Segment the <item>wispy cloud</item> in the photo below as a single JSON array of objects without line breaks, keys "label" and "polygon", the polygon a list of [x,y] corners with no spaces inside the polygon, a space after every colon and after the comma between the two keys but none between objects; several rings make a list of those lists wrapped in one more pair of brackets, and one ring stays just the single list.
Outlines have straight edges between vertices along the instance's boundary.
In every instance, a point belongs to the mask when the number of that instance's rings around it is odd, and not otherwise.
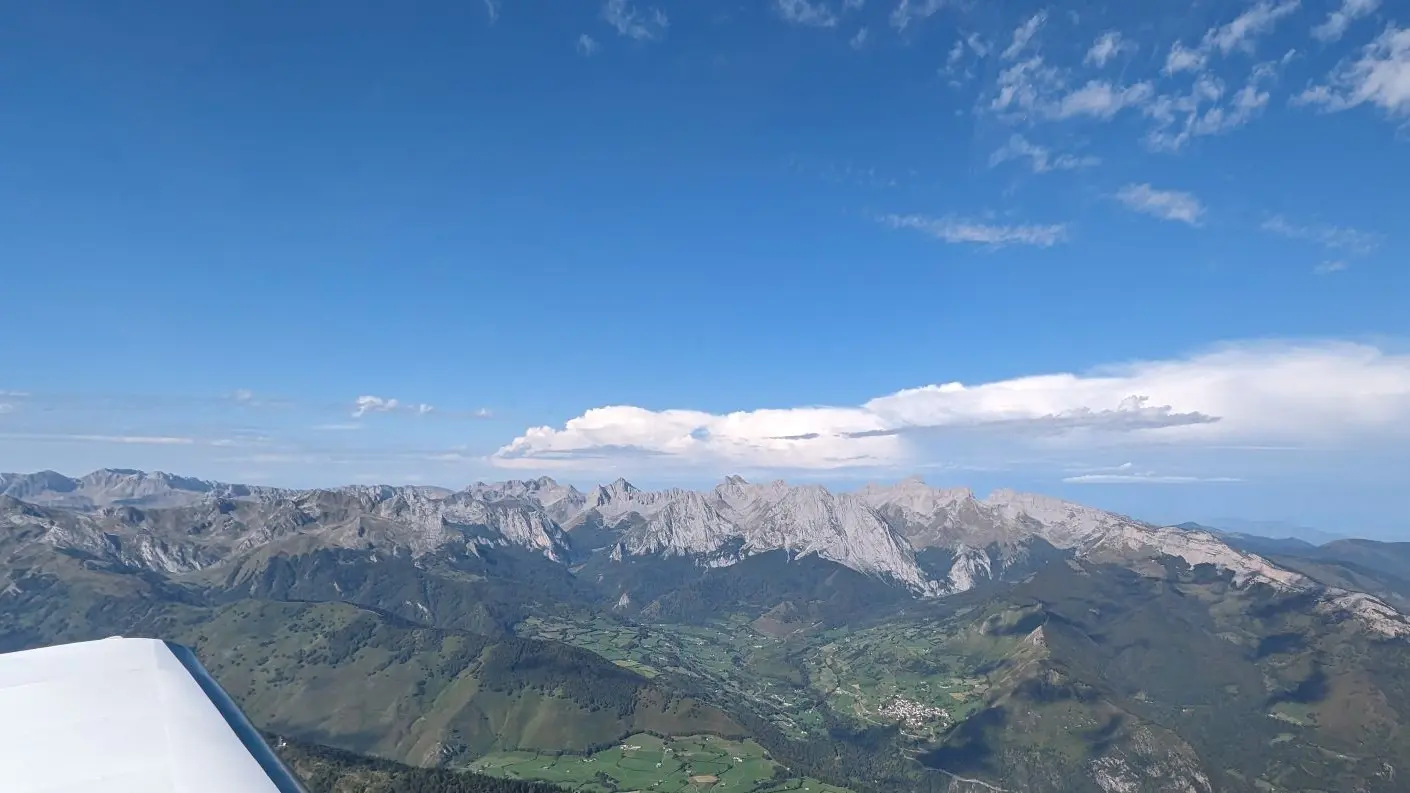
[{"label": "wispy cloud", "polygon": [[815,27],[835,27],[838,22],[838,15],[822,1],[810,2],[810,0],[774,0],[774,6],[777,13],[786,21],[792,24]]},{"label": "wispy cloud", "polygon": [[325,424],[314,425],[311,429],[318,431],[355,431],[363,429],[364,425],[360,423],[331,423]]},{"label": "wispy cloud", "polygon": [[1330,13],[1325,21],[1312,29],[1312,35],[1319,40],[1326,42],[1336,41],[1342,37],[1354,21],[1369,15],[1379,8],[1381,0],[1342,0],[1341,6]]},{"label": "wispy cloud", "polygon": [[623,36],[640,41],[660,39],[664,34],[669,26],[669,20],[666,14],[658,8],[652,7],[643,12],[639,12],[626,0],[606,0],[601,12],[601,18]]},{"label": "wispy cloud", "polygon": [[997,225],[948,216],[935,218],[918,215],[892,215],[882,216],[881,221],[892,228],[915,230],[949,243],[977,244],[995,247],[1022,245],[1047,248],[1067,239],[1067,224],[1029,225]]},{"label": "wispy cloud", "polygon": [[1154,88],[1150,82],[1140,82],[1127,86],[1117,85],[1105,80],[1092,80],[1081,87],[1061,97],[1048,111],[1049,115],[1060,120],[1080,116],[1089,116],[1101,119],[1110,119],[1123,109],[1141,106],[1153,96]]},{"label": "wispy cloud", "polygon": [[578,38],[575,44],[575,48],[578,53],[584,56],[591,56],[598,52],[600,48],[600,44],[589,34],[583,33]]},{"label": "wispy cloud", "polygon": [[1066,477],[1061,481],[1070,484],[1188,484],[1211,483],[1236,483],[1244,481],[1240,478],[1226,477],[1204,477],[1181,475],[1162,475],[1151,472],[1140,472],[1129,474],[1088,474]]},{"label": "wispy cloud", "polygon": [[1172,190],[1163,190],[1157,189],[1146,183],[1126,185],[1117,192],[1116,198],[1129,209],[1165,220],[1184,222],[1193,226],[1199,224],[1206,210],[1199,200],[1191,193]]},{"label": "wispy cloud", "polygon": [[1040,11],[1029,18],[1015,29],[1008,47],[1000,55],[1005,60],[1012,60],[1016,58],[1026,50],[1033,39],[1045,23],[1047,18],[1046,13]]},{"label": "wispy cloud", "polygon": [[1342,251],[1360,255],[1369,254],[1377,248],[1380,242],[1380,235],[1349,227],[1319,224],[1298,224],[1291,222],[1281,215],[1274,215],[1262,223],[1261,228],[1265,231],[1291,239],[1312,242],[1329,250]]},{"label": "wispy cloud", "polygon": [[1084,58],[1084,63],[1101,68],[1123,52],[1132,52],[1137,49],[1137,45],[1125,39],[1119,31],[1107,31],[1099,36],[1088,51]]},{"label": "wispy cloud", "polygon": [[1221,79],[1207,72],[1198,73],[1188,93],[1161,94],[1145,105],[1143,111],[1154,123],[1146,137],[1147,146],[1157,151],[1177,151],[1196,137],[1223,134],[1243,126],[1256,118],[1269,103],[1271,95],[1268,86],[1277,79],[1280,71],[1292,58],[1292,50],[1281,58],[1256,64],[1251,70],[1245,85],[1226,98],[1226,85]]},{"label": "wispy cloud", "polygon": [[32,440],[147,445],[171,446],[176,445],[194,445],[201,443],[208,445],[219,445],[218,441],[203,441],[194,437],[171,436],[121,435],[98,434],[54,433],[0,433],[0,437],[15,439]]},{"label": "wispy cloud", "polygon": [[1347,269],[1348,265],[1346,261],[1342,260],[1328,260],[1317,265],[1314,269],[1315,274],[1324,275],[1334,273]]},{"label": "wispy cloud", "polygon": [[1061,481],[1071,484],[1186,484],[1209,483],[1233,483],[1245,481],[1241,478],[1224,476],[1202,476],[1171,474],[1163,474],[1139,468],[1133,463],[1126,462],[1116,466],[1091,468],[1079,467],[1080,472],[1064,477]]},{"label": "wispy cloud", "polygon": [[1168,75],[1172,75],[1187,71],[1199,71],[1203,69],[1207,61],[1208,57],[1206,53],[1199,49],[1186,48],[1181,42],[1175,42],[1168,53],[1163,70]]},{"label": "wispy cloud", "polygon": [[1217,50],[1226,55],[1235,50],[1252,51],[1256,39],[1271,30],[1279,20],[1292,14],[1299,8],[1299,0],[1284,0],[1278,3],[1262,0],[1225,25],[1211,29],[1205,34],[1202,44],[1206,50]]},{"label": "wispy cloud", "polygon": [[858,29],[854,36],[849,40],[849,44],[853,49],[860,50],[867,44],[869,34],[868,28],[864,26]]},{"label": "wispy cloud", "polygon": [[1095,166],[1101,163],[1100,158],[1093,156],[1078,156],[1064,153],[1055,155],[1050,149],[1033,143],[1020,134],[1013,134],[1008,141],[990,156],[990,167],[1012,160],[1026,160],[1033,173],[1044,173],[1057,170],[1075,170]]},{"label": "wispy cloud", "polygon": [[898,30],[903,31],[914,21],[922,21],[938,13],[946,4],[946,0],[901,0],[890,15],[890,24]]},{"label": "wispy cloud", "polygon": [[500,14],[500,0],[483,0],[490,23],[496,22]]},{"label": "wispy cloud", "polygon": [[1308,88],[1294,99],[1294,103],[1317,107],[1326,112],[1337,112],[1368,104],[1379,108],[1391,117],[1410,116],[1410,28],[1398,29],[1392,23],[1373,41],[1362,49],[1358,57],[1343,60],[1328,77],[1325,83]]}]

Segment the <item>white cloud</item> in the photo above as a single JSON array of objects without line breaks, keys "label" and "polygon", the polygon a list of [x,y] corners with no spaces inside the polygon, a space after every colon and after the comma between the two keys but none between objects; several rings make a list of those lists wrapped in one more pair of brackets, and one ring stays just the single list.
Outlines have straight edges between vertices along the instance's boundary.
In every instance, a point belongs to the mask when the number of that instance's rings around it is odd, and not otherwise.
[{"label": "white cloud", "polygon": [[12,412],[15,410],[15,406],[11,404],[5,403],[0,403],[0,414],[4,414]]},{"label": "white cloud", "polygon": [[893,228],[916,230],[946,242],[976,244],[998,247],[1010,245],[1025,245],[1039,247],[1049,247],[1065,240],[1067,236],[1066,224],[1034,225],[996,225],[950,217],[933,218],[919,215],[888,215],[881,218],[882,222]]},{"label": "white cloud", "polygon": [[1001,57],[1006,60],[1013,60],[1026,50],[1029,44],[1048,19],[1043,11],[1035,14],[1019,26],[1013,33],[1010,45],[1001,53]]},{"label": "white cloud", "polygon": [[991,109],[1000,112],[1015,112],[1022,115],[1035,114],[1044,114],[1051,103],[1051,96],[1062,89],[1064,82],[1061,71],[1044,63],[1042,56],[1033,56],[1003,68],[997,79],[997,91],[990,104]]},{"label": "white cloud", "polygon": [[254,393],[249,389],[237,389],[232,394],[233,399],[238,402],[251,402],[254,398]]},{"label": "white cloud", "polygon": [[496,22],[499,17],[500,11],[500,4],[499,0],[483,0],[490,23]]},{"label": "white cloud", "polygon": [[355,402],[353,417],[361,417],[369,413],[380,412],[389,412],[400,407],[399,401],[394,398],[389,399],[370,395],[358,396]]},{"label": "white cloud", "polygon": [[890,23],[898,30],[905,30],[912,21],[922,21],[938,13],[946,5],[946,0],[901,0],[890,16]]},{"label": "white cloud", "polygon": [[202,442],[195,438],[176,436],[153,436],[59,433],[3,433],[0,437],[15,439],[50,441],[59,441],[167,446],[176,445],[193,445]]},{"label": "white cloud", "polygon": [[850,40],[849,43],[852,48],[860,50],[864,47],[868,39],[868,27],[861,27]]},{"label": "white cloud", "polygon": [[1342,37],[1353,21],[1369,15],[1375,11],[1380,5],[1380,0],[1342,0],[1341,7],[1331,12],[1326,20],[1312,29],[1312,35],[1322,41],[1336,41]]},{"label": "white cloud", "polygon": [[423,415],[433,412],[435,408],[428,404],[406,404],[394,398],[386,398],[370,395],[364,395],[357,398],[354,402],[354,409],[351,415],[355,418],[360,418],[371,413],[386,413],[396,411],[410,412]]},{"label": "white cloud", "polygon": [[996,84],[997,90],[989,104],[990,109],[1002,115],[1030,119],[1039,118],[1057,120],[1086,117],[1108,120],[1124,109],[1140,107],[1149,101],[1155,90],[1150,82],[1139,82],[1129,86],[1117,85],[1105,80],[1092,80],[1069,92],[1064,70],[1046,64],[1039,54],[1028,58],[1014,62],[1000,71]]},{"label": "white cloud", "polygon": [[1193,71],[1197,72],[1203,69],[1207,61],[1207,54],[1199,49],[1191,49],[1184,47],[1182,43],[1176,42],[1172,47],[1167,57],[1163,70],[1168,76],[1185,71]]},{"label": "white cloud", "polygon": [[606,0],[601,12],[601,18],[616,30],[620,35],[637,40],[653,40],[661,38],[669,26],[669,20],[665,13],[658,8],[653,7],[641,14],[625,0]]},{"label": "white cloud", "polygon": [[1103,67],[1114,58],[1124,52],[1136,51],[1137,47],[1134,43],[1127,41],[1118,31],[1109,31],[1100,35],[1095,41],[1084,58],[1084,63],[1097,66],[1099,68]]},{"label": "white cloud", "polygon": [[1021,135],[1014,133],[1006,143],[990,156],[990,167],[1012,160],[1027,159],[1033,173],[1044,173],[1056,170],[1074,170],[1098,165],[1101,161],[1097,156],[1077,156],[1065,153],[1054,156],[1050,149],[1030,142]]},{"label": "white cloud", "polygon": [[1264,222],[1260,227],[1265,231],[1292,239],[1313,242],[1327,249],[1363,255],[1373,252],[1380,243],[1380,235],[1348,227],[1318,224],[1306,225],[1294,224],[1281,215],[1275,215]]},{"label": "white cloud", "polygon": [[1365,104],[1374,105],[1391,116],[1410,116],[1410,29],[1397,29],[1392,23],[1379,37],[1364,47],[1356,60],[1348,59],[1339,64],[1324,84],[1311,87],[1294,99],[1294,103],[1317,106],[1328,112],[1338,112]]},{"label": "white cloud", "polygon": [[1143,111],[1154,122],[1146,137],[1146,144],[1154,150],[1177,151],[1196,137],[1223,134],[1244,126],[1259,116],[1269,103],[1271,95],[1268,85],[1276,80],[1280,71],[1295,54],[1291,51],[1281,58],[1256,64],[1251,70],[1246,84],[1227,98],[1225,82],[1207,72],[1197,75],[1187,94],[1160,94],[1144,106]]},{"label": "white cloud", "polygon": [[1048,112],[1053,118],[1064,119],[1079,116],[1089,116],[1101,119],[1109,119],[1125,108],[1140,106],[1149,100],[1155,92],[1150,82],[1142,82],[1127,86],[1115,86],[1107,81],[1092,80],[1083,86],[1061,97]]},{"label": "white cloud", "polygon": [[1183,222],[1192,225],[1198,225],[1205,211],[1200,201],[1193,195],[1187,192],[1154,189],[1151,185],[1143,183],[1126,185],[1117,192],[1116,197],[1120,202],[1132,210],[1166,220]]},{"label": "white cloud", "polygon": [[585,56],[592,56],[600,50],[600,43],[589,34],[583,33],[578,38],[575,44],[575,48],[578,53]]},{"label": "white cloud", "polygon": [[312,429],[318,431],[355,431],[360,430],[365,426],[360,423],[331,423],[329,424],[322,424],[313,426]]},{"label": "white cloud", "polygon": [[1206,50],[1218,49],[1221,53],[1227,54],[1234,50],[1252,51],[1255,38],[1270,31],[1279,20],[1295,12],[1300,5],[1299,0],[1285,0],[1276,4],[1267,0],[1262,0],[1226,25],[1211,29],[1205,34],[1202,44]]},{"label": "white cloud", "polygon": [[1061,481],[1071,484],[1185,484],[1208,483],[1233,483],[1242,482],[1242,479],[1229,477],[1203,477],[1180,475],[1160,475],[1149,471],[1131,474],[1089,474],[1066,477]]},{"label": "white cloud", "polygon": [[785,21],[795,24],[814,27],[832,27],[837,25],[838,17],[824,2],[810,2],[810,0],[774,0],[775,9]]},{"label": "white cloud", "polygon": [[1348,265],[1344,260],[1328,260],[1318,265],[1314,268],[1314,272],[1320,275],[1328,274],[1341,271],[1347,269]]},{"label": "white cloud", "polygon": [[748,410],[722,414],[693,410],[653,410],[623,405],[592,409],[558,427],[532,427],[496,452],[491,461],[504,468],[609,467],[629,461],[735,470],[754,468],[815,469],[907,466],[950,459],[1001,443],[1054,451],[1185,447],[1375,443],[1401,445],[1410,439],[1410,356],[1390,354],[1372,346],[1338,342],[1301,344],[1264,342],[1228,345],[1186,358],[1121,364],[1082,374],[1045,374],[972,385],[951,382],[900,391],[854,406]]}]

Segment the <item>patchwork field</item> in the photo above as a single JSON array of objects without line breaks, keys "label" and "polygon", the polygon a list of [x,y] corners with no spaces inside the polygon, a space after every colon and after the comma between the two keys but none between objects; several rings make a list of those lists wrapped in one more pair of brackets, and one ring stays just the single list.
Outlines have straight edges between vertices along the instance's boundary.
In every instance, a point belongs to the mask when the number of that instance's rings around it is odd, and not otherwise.
[{"label": "patchwork field", "polygon": [[768,758],[767,752],[753,741],[731,741],[712,736],[695,736],[667,739],[641,733],[627,738],[619,746],[587,756],[546,754],[530,752],[502,752],[484,756],[468,766],[468,770],[509,779],[549,782],[579,793],[671,793],[716,790],[734,793],[783,793],[790,790],[811,793],[850,793],[846,790],[808,778],[789,776],[786,770]]},{"label": "patchwork field", "polygon": [[563,642],[589,651],[650,678],[665,674],[690,678],[723,701],[750,701],[788,736],[799,739],[822,733],[824,721],[810,692],[799,655],[807,652],[813,640],[800,636],[785,640],[764,635],[752,629],[746,619],[727,619],[708,626],[656,625],[625,625],[604,619],[579,624],[531,617],[518,627],[520,635]]}]

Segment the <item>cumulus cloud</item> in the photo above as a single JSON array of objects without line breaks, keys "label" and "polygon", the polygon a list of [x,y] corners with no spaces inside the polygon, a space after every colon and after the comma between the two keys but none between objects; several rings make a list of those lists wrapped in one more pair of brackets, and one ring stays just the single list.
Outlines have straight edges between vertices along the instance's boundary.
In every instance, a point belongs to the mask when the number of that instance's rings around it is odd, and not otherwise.
[{"label": "cumulus cloud", "polygon": [[1410,29],[1398,29],[1392,24],[1373,41],[1362,49],[1359,56],[1342,61],[1323,84],[1310,87],[1295,98],[1294,103],[1317,107],[1326,112],[1337,112],[1368,104],[1377,107],[1391,117],[1410,116]]},{"label": "cumulus cloud", "polygon": [[1342,0],[1341,6],[1330,13],[1326,20],[1312,29],[1312,35],[1319,40],[1328,42],[1340,39],[1353,22],[1374,12],[1380,5],[1380,0]]},{"label": "cumulus cloud", "polygon": [[985,447],[1000,441],[1039,448],[1078,450],[1098,447],[1308,444],[1362,438],[1402,444],[1410,434],[1410,356],[1390,354],[1371,346],[1348,343],[1297,344],[1268,342],[1225,346],[1185,358],[1124,364],[1082,374],[1044,374],[972,385],[953,382],[903,390],[858,405],[749,410],[720,414],[694,410],[651,410],[622,404],[592,409],[558,427],[532,427],[496,452],[491,461],[504,468],[591,467],[596,464],[650,459],[653,466],[674,464],[722,469],[830,469],[903,466],[955,457],[965,448]]},{"label": "cumulus cloud", "polygon": [[606,0],[600,15],[603,20],[617,31],[620,35],[640,41],[660,39],[669,26],[669,20],[665,13],[658,8],[653,7],[644,12],[639,12],[626,0]]},{"label": "cumulus cloud", "polygon": [[351,415],[355,418],[360,418],[372,413],[386,413],[396,411],[409,412],[424,415],[432,412],[436,409],[428,404],[405,404],[394,398],[386,398],[370,395],[364,395],[357,398],[354,402],[354,409]]},{"label": "cumulus cloud", "polygon": [[881,221],[892,228],[916,230],[949,243],[979,244],[994,247],[1013,245],[1024,245],[1038,247],[1050,247],[1067,239],[1066,224],[1033,225],[997,225],[951,217],[934,218],[918,215],[893,215],[882,216]]},{"label": "cumulus cloud", "polygon": [[1044,173],[1057,170],[1073,170],[1095,166],[1101,163],[1100,158],[1093,156],[1078,156],[1064,153],[1055,155],[1050,149],[1030,142],[1020,134],[1013,134],[1006,143],[990,156],[990,167],[1012,160],[1026,160],[1033,173]]},{"label": "cumulus cloud", "polygon": [[1192,225],[1198,225],[1205,210],[1200,201],[1190,193],[1171,190],[1159,190],[1148,184],[1129,184],[1117,191],[1116,198],[1130,209],[1162,219],[1182,222]]}]

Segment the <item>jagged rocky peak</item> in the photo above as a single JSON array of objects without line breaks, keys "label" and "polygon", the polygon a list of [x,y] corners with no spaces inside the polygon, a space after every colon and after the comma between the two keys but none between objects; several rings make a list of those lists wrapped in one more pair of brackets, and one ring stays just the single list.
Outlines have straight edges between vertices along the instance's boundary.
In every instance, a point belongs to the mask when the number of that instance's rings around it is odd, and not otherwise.
[{"label": "jagged rocky peak", "polygon": [[974,501],[974,493],[967,487],[943,488],[933,488],[918,475],[913,475],[893,485],[867,484],[857,492],[859,496],[873,506],[901,508],[922,516],[931,516],[943,509],[949,508],[961,502]]}]

